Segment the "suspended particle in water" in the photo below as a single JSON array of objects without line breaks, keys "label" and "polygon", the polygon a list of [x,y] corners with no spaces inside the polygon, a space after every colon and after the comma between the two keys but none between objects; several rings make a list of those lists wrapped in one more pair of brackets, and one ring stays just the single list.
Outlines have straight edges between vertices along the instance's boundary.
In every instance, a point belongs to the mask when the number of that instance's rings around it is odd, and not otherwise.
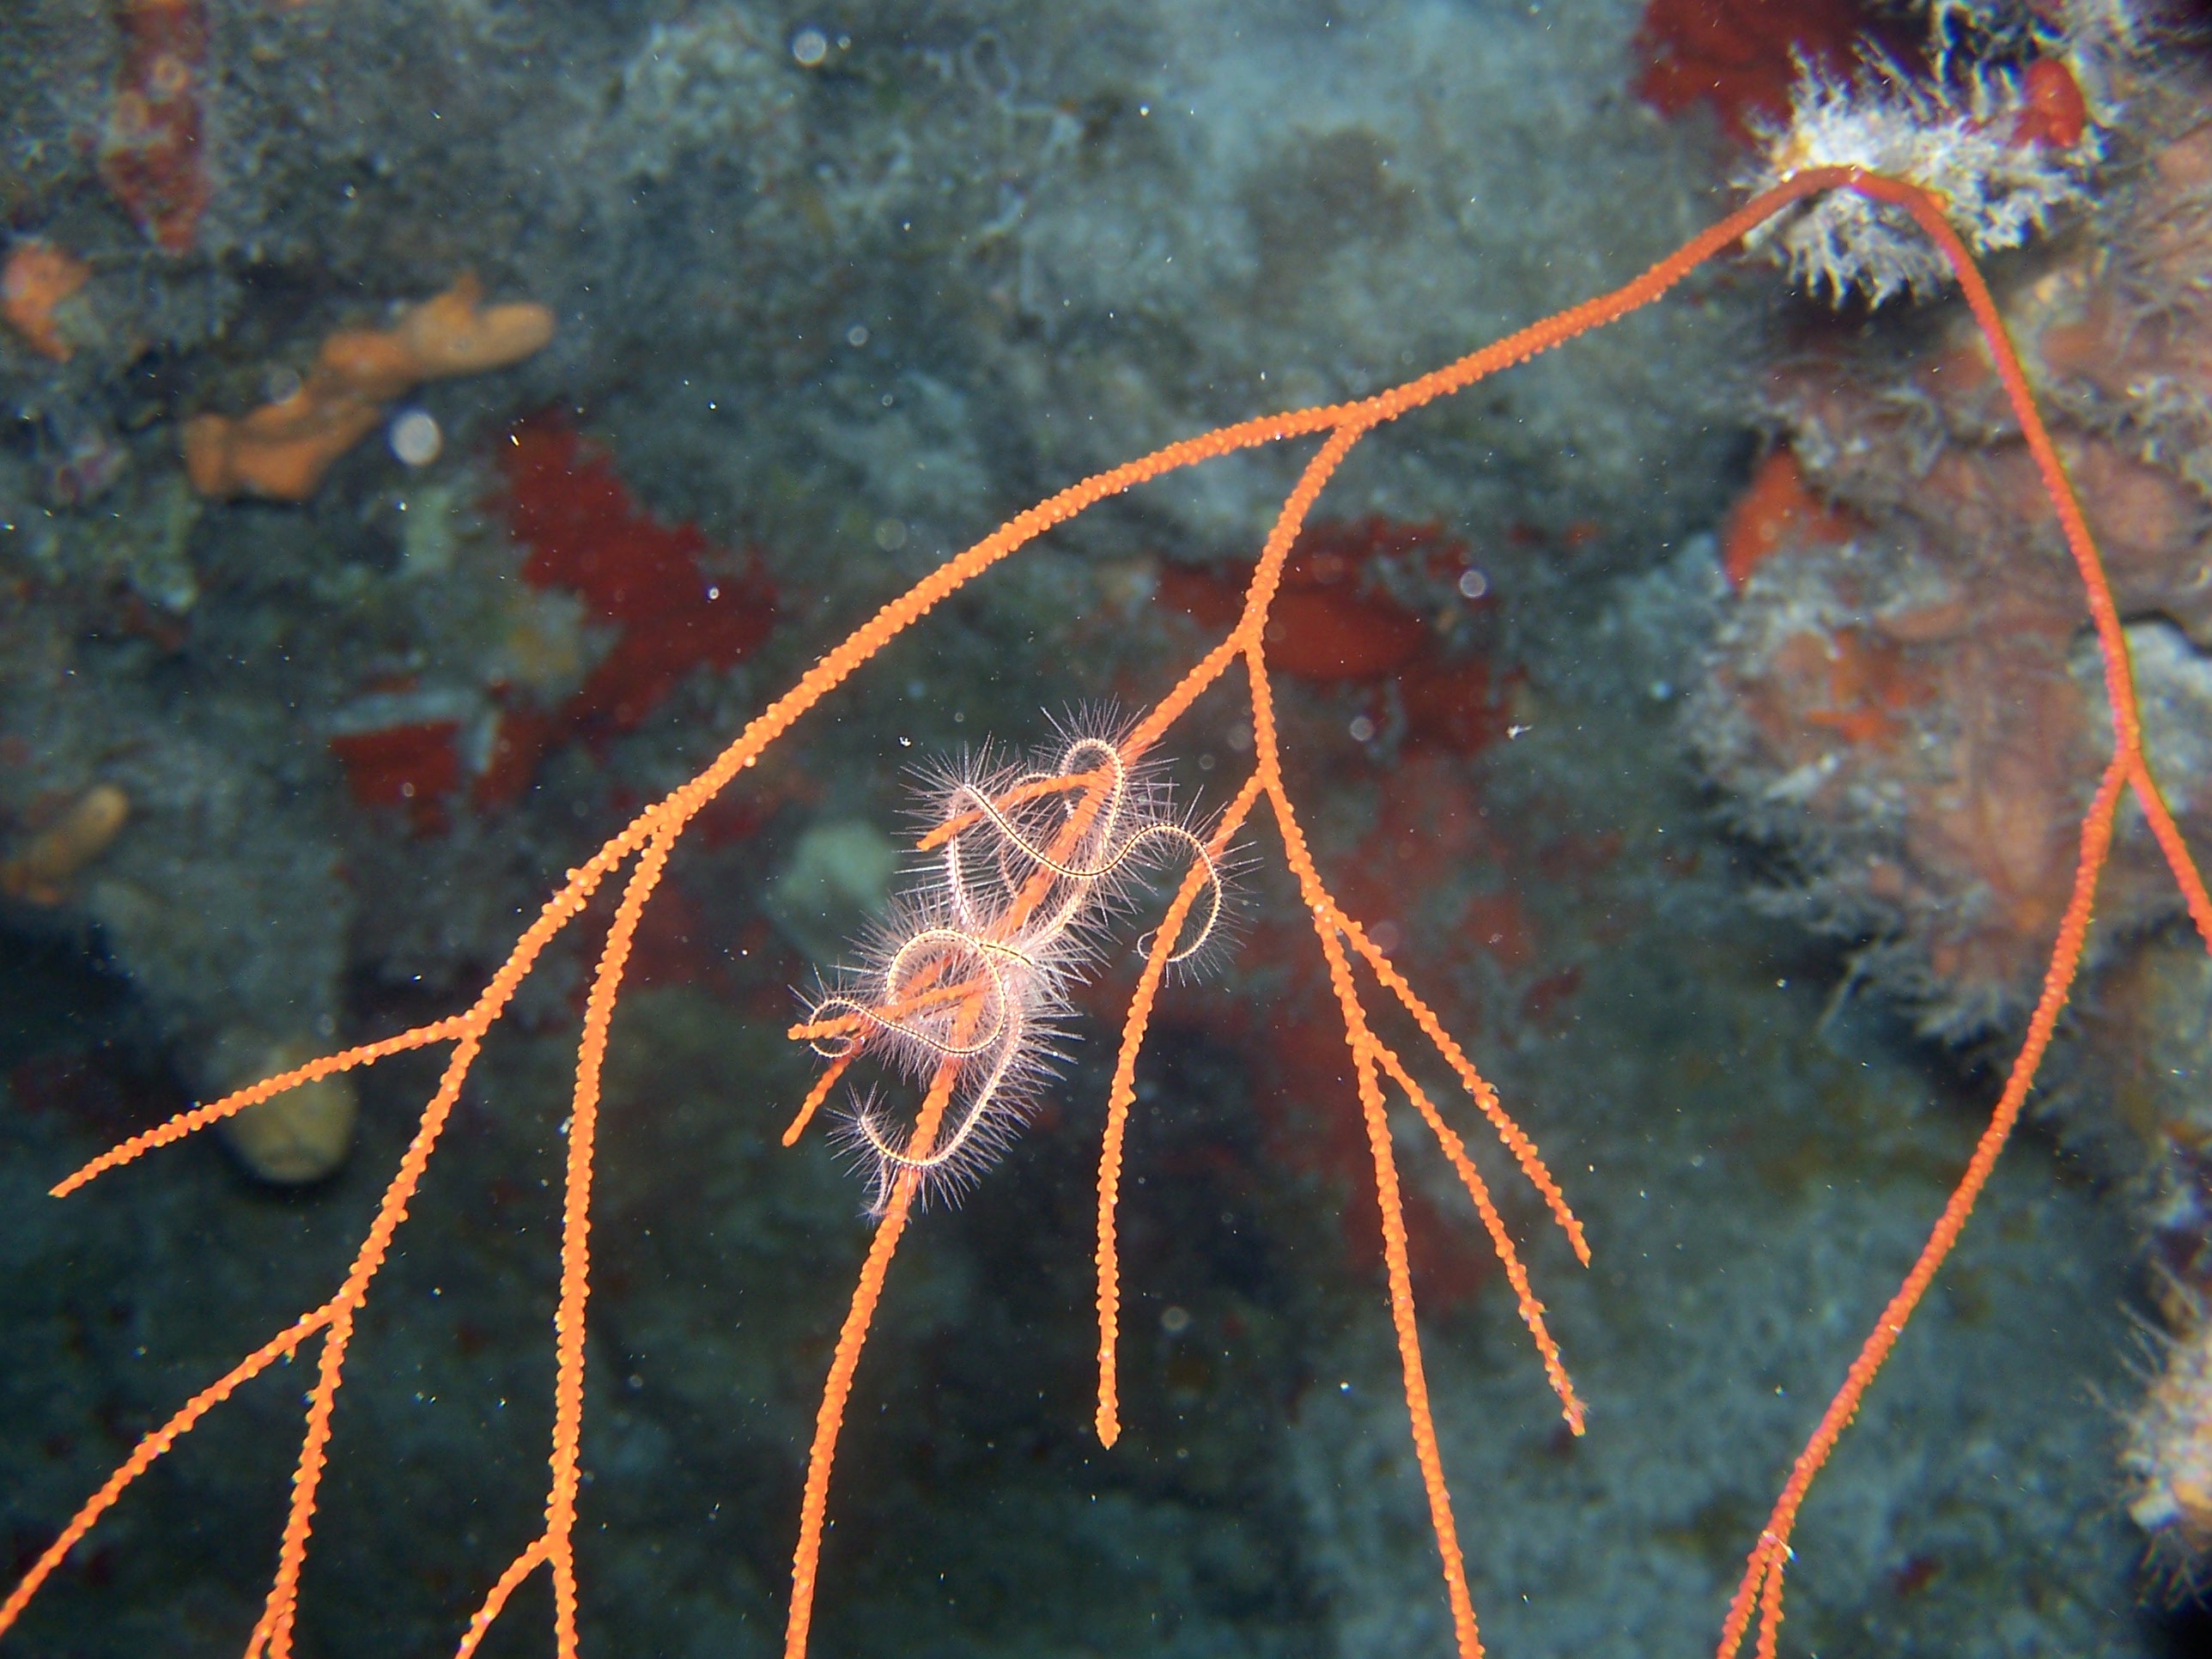
[{"label": "suspended particle in water", "polygon": [[422,468],[434,461],[442,450],[443,437],[439,424],[429,413],[418,408],[402,411],[392,421],[387,432],[387,441],[393,455],[409,468]]}]

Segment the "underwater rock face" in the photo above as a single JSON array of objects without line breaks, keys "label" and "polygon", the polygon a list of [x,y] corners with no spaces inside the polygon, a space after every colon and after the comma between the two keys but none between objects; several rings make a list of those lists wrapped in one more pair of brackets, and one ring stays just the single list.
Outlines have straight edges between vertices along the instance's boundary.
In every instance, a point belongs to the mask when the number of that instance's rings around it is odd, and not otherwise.
[{"label": "underwater rock face", "polygon": [[[2073,874],[2073,831],[2110,744],[2100,679],[2078,641],[2087,624],[2081,586],[1962,306],[1927,314],[1873,317],[1860,331],[1807,328],[1768,376],[1760,401],[1823,515],[1780,530],[1781,547],[1744,565],[1692,721],[1695,743],[1747,830],[1790,848],[1806,874],[1789,902],[1837,933],[1871,940],[1861,971],[1911,1000],[1929,1030],[1959,1040],[2015,1026],[2033,994]],[[2212,258],[2212,136],[2194,120],[2212,83],[2194,66],[2148,78],[2130,90],[2117,143],[2138,161],[2080,226],[2001,274],[2006,323],[2023,351],[2136,644],[2136,660],[2162,787],[2192,841],[2212,830],[2203,745],[2185,741],[2212,640],[2212,314],[2197,276]],[[2106,947],[2179,914],[2179,898],[2140,821],[2130,819],[2099,896]]]}]

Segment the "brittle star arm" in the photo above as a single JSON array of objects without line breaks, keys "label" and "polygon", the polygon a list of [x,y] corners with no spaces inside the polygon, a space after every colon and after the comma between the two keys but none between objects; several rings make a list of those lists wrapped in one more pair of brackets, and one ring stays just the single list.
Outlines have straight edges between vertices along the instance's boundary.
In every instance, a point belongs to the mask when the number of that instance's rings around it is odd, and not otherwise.
[{"label": "brittle star arm", "polygon": [[[882,1134],[872,1115],[863,1112],[856,1126],[872,1152],[887,1169],[926,1175],[940,1169],[957,1158],[993,1109],[999,1094],[1018,1057],[1024,1029],[1019,1004],[1010,1003],[1002,984],[994,996],[1002,1011],[996,1028],[1004,1039],[988,1074],[966,1100],[951,1133],[918,1150],[912,1136],[905,1146],[895,1147]],[[947,1048],[947,1058],[960,1059],[962,1051]]]}]

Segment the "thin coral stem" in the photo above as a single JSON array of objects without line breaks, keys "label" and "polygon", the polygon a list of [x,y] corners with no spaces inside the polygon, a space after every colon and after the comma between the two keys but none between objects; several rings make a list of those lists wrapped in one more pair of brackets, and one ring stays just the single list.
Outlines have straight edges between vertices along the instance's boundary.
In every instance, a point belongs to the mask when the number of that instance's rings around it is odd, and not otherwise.
[{"label": "thin coral stem", "polygon": [[548,1495],[544,1530],[511,1563],[468,1628],[460,1652],[473,1651],[515,1589],[540,1560],[550,1565],[554,1588],[556,1650],[559,1659],[575,1659],[578,1593],[572,1540],[577,1515],[585,1371],[584,1335],[589,1295],[589,1217],[597,1126],[609,1029],[642,911],[665,872],[675,832],[665,827],[647,842],[618,902],[586,999],[568,1124],[560,1283],[555,1318],[556,1368]]},{"label": "thin coral stem", "polygon": [[1755,1601],[1759,1611],[1759,1659],[1772,1659],[1783,1613],[1783,1585],[1792,1530],[1804,1498],[1965,1225],[2024,1107],[2082,958],[2099,878],[2107,859],[2122,790],[2133,787],[2207,943],[2212,945],[2212,902],[2151,775],[2142,745],[2142,722],[2126,642],[2107,574],[2075,493],[2034,402],[2026,374],[1990,289],[1935,198],[1913,185],[1853,172],[1842,181],[1846,187],[1907,209],[1941,252],[1960,283],[2082,581],[2085,600],[2099,640],[2115,749],[2085,817],[2072,892],[2046,967],[2041,994],[1991,1118],[1919,1255],[1867,1339],[1794,1468],[1753,1551],[1725,1620],[1718,1653],[1729,1659],[1740,1650]]},{"label": "thin coral stem", "polygon": [[[353,1313],[363,1304],[477,1054],[483,1034],[499,1017],[547,944],[580,912],[597,885],[636,845],[635,823],[614,836],[552,896],[468,1012],[307,1065],[208,1107],[190,1111],[92,1161],[55,1189],[64,1194],[149,1150],[205,1126],[229,1100],[242,1106],[317,1076],[360,1065],[453,1036],[462,1038],[429,1102],[337,1293],[289,1331],[190,1402],[172,1420],[176,1435],[149,1437],[79,1512],[79,1539],[148,1465],[240,1382],[312,1329],[329,1329],[332,1339],[349,1338]],[[287,1652],[331,1412],[342,1372],[343,1341],[326,1339],[298,1460],[276,1577],[247,1646],[248,1657]],[[9,1598],[0,1632],[5,1632],[53,1568],[50,1564],[27,1575]]]},{"label": "thin coral stem", "polygon": [[[781,1144],[787,1148],[795,1146],[811,1121],[860,1053],[854,1048],[834,1058],[820,1074],[781,1138]],[[792,1036],[802,1037],[813,1034],[807,1027],[794,1027]]]},{"label": "thin coral stem", "polygon": [[456,1650],[455,1659],[471,1659],[513,1595],[537,1567],[550,1559],[550,1541],[541,1534],[511,1562],[470,1620]]},{"label": "thin coral stem", "polygon": [[1794,1466],[1755,1547],[1729,1611],[1718,1650],[1721,1659],[1731,1659],[1740,1650],[1755,1596],[1761,1598],[1760,1659],[1771,1659],[1781,1617],[1781,1583],[1794,1525],[1805,1497],[1962,1231],[2018,1120],[2081,962],[2093,908],[2096,883],[2108,853],[2118,802],[2130,771],[2124,758],[2116,757],[2104,773],[2083,823],[2075,878],[2027,1035],[1993,1114],[1922,1251],[1881,1315]]},{"label": "thin coral stem", "polygon": [[129,1456],[78,1510],[0,1607],[0,1634],[12,1626],[42,1584],[123,1492],[216,1406],[279,1359],[288,1359],[306,1339],[327,1327],[334,1310],[327,1304],[305,1315],[194,1396],[156,1429],[143,1436]]},{"label": "thin coral stem", "polygon": [[[555,896],[466,1016],[464,1033],[380,1202],[347,1276],[328,1305],[331,1316],[308,1409],[275,1578],[246,1650],[246,1659],[289,1659],[296,1619],[298,1582],[304,1567],[343,1364],[357,1311],[362,1307],[478,1054],[484,1030],[498,1018],[544,945],[580,912],[592,890],[629,851],[633,825],[612,839]],[[647,813],[639,823],[657,822]]]},{"label": "thin coral stem", "polygon": [[1851,167],[1826,167],[1806,170],[1747,202],[1621,287],[1540,319],[1428,374],[1369,398],[1326,411],[1363,428],[1380,425],[1620,319],[1662,297],[1698,267],[1735,245],[1743,236],[1792,202],[1867,177]]},{"label": "thin coral stem", "polygon": [[330,1302],[331,1322],[319,1357],[318,1379],[308,1397],[306,1426],[294,1473],[291,1498],[280,1547],[277,1570],[246,1658],[257,1659],[264,1645],[270,1659],[288,1659],[296,1615],[298,1582],[305,1564],[338,1389],[355,1316],[366,1302],[368,1290],[382,1265],[481,1046],[481,1036],[472,1030],[461,1038],[386,1192],[345,1279]]},{"label": "thin coral stem", "polygon": [[[911,1216],[922,1182],[920,1172],[908,1168],[896,1176],[872,1240],[836,1346],[818,1407],[803,1491],[799,1531],[794,1552],[785,1648],[786,1659],[804,1659],[810,1629],[827,1513],[828,1490],[844,1415],[860,1358],[896,1249]],[[939,1133],[959,1068],[949,1061],[939,1067],[918,1115],[909,1149],[925,1154]]]},{"label": "thin coral stem", "polygon": [[1853,172],[1847,186],[1861,194],[1905,207],[1942,252],[1957,278],[1982,337],[2083,583],[2084,596],[2099,641],[2117,752],[2141,757],[2141,719],[2124,635],[2107,576],[2076,494],[2038,410],[2025,371],[1991,291],[1935,198],[1914,185]]},{"label": "thin coral stem", "polygon": [[2201,939],[2212,949],[2212,895],[2208,895],[2206,884],[2142,756],[2139,755],[2130,779],[2133,793],[2182,892],[2186,907]]},{"label": "thin coral stem", "polygon": [[1547,1328],[1543,1304],[1534,1294],[1524,1265],[1484,1180],[1468,1156],[1463,1143],[1395,1052],[1377,1041],[1372,1045],[1376,1060],[1408,1097],[1437,1139],[1478,1212],[1516,1298],[1519,1313],[1537,1348],[1553,1389],[1561,1402],[1565,1420],[1574,1435],[1583,1434],[1586,1413],[1566,1371],[1559,1347]]},{"label": "thin coral stem", "polygon": [[607,842],[550,897],[470,1010],[371,1043],[324,1056],[178,1115],[96,1157],[52,1188],[50,1196],[65,1197],[102,1175],[246,1108],[312,1080],[375,1063],[384,1058],[471,1032],[480,1036],[495,1024],[546,945],[579,915],[601,880],[638,848],[662,809],[657,806],[642,814]]},{"label": "thin coral stem", "polygon": [[584,1394],[586,1316],[589,1293],[589,1215],[598,1115],[608,1036],[637,926],[664,871],[677,832],[665,827],[646,845],[622,895],[586,1000],[568,1124],[560,1287],[555,1322],[556,1341],[556,1412],[545,1529],[555,1590],[556,1651],[560,1659],[574,1659],[577,1602],[573,1537],[577,1512]]},{"label": "thin coral stem", "polygon": [[1406,1226],[1384,1104],[1376,1075],[1377,1043],[1369,1030],[1337,930],[1321,918],[1334,907],[1326,892],[1280,778],[1274,724],[1262,665],[1253,664],[1255,735],[1262,768],[1270,775],[1267,793],[1285,845],[1286,859],[1311,914],[1355,1063],[1360,1109],[1373,1163],[1390,1309],[1412,1436],[1438,1550],[1460,1659],[1479,1659],[1483,1652],[1444,1473],[1419,1344]]},{"label": "thin coral stem", "polygon": [[1241,654],[1251,661],[1255,679],[1265,678],[1257,654],[1268,612],[1293,544],[1328,480],[1370,427],[1349,419],[1334,428],[1319,451],[1310,459],[1279,512],[1255,563],[1239,619],[1226,639],[1188,672],[1139,723],[1128,739],[1134,753],[1149,747],[1182,717]]},{"label": "thin coral stem", "polygon": [[[1118,1441],[1118,1318],[1121,1303],[1117,1236],[1117,1211],[1127,1119],[1136,1097],[1134,1074],[1157,997],[1181,929],[1208,876],[1206,866],[1193,865],[1171,902],[1152,945],[1124,1018],[1122,1035],[1109,1090],[1097,1180],[1096,1273],[1099,1348],[1095,1428],[1102,1445],[1110,1449]],[[1260,797],[1263,783],[1256,772],[1240,790],[1209,838],[1209,851],[1218,858],[1245,822]]]},{"label": "thin coral stem", "polygon": [[991,800],[949,817],[933,827],[915,843],[916,852],[933,851],[964,832],[995,819],[1002,821],[1004,810],[1036,799],[1094,788],[1107,780],[1100,771],[1091,771],[1031,778]]},{"label": "thin coral stem", "polygon": [[1359,1103],[1372,1158],[1382,1229],[1388,1293],[1413,1443],[1443,1570],[1460,1659],[1480,1659],[1483,1651],[1444,1474],[1419,1341],[1411,1273],[1408,1242],[1386,1109],[1377,1078],[1375,1046],[1354,1035],[1356,996],[1341,947],[1334,938],[1323,935],[1323,948],[1340,1004],[1346,1012],[1347,1039],[1354,1054]]},{"label": "thin coral stem", "polygon": [[[1460,1659],[1480,1659],[1483,1651],[1437,1439],[1419,1341],[1406,1226],[1384,1103],[1376,1073],[1380,1044],[1370,1030],[1334,917],[1341,914],[1319,874],[1282,777],[1279,735],[1264,658],[1265,605],[1249,603],[1237,631],[1248,663],[1256,772],[1276,817],[1286,860],[1313,923],[1342,1018],[1357,1075],[1358,1101],[1373,1164],[1391,1315],[1411,1431],[1437,1548]],[[1339,433],[1309,466],[1279,515],[1255,576],[1255,589],[1273,589],[1288,550],[1340,452],[1330,453]]]},{"label": "thin coral stem", "polygon": [[1785,1567],[1794,1554],[1785,1539],[1773,1539],[1769,1554],[1770,1570],[1760,1595],[1761,1631],[1758,1659],[1776,1659],[1776,1650],[1783,1613],[1783,1599]]},{"label": "thin coral stem", "polygon": [[379,1041],[326,1055],[234,1091],[213,1102],[191,1109],[124,1141],[82,1166],[52,1188],[49,1196],[65,1197],[102,1175],[130,1163],[148,1152],[173,1142],[306,1083],[374,1064],[389,1055],[429,1045],[459,1035],[469,1027],[468,1015],[453,1016]]},{"label": "thin coral stem", "polygon": [[1592,1257],[1584,1231],[1534,1144],[1504,1108],[1494,1087],[1484,1078],[1441,1021],[1357,921],[1340,912],[1334,919],[1384,988],[1392,993],[1468,1091],[1530,1182],[1542,1196],[1583,1267],[1589,1267]]}]

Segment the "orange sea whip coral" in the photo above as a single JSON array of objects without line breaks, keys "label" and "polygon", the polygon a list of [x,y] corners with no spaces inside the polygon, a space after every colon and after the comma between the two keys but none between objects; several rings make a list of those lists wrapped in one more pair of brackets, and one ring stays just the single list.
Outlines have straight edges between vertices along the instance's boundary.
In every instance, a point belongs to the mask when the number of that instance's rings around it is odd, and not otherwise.
[{"label": "orange sea whip coral", "polygon": [[[1115,748],[1120,764],[1139,760],[1209,687],[1241,664],[1250,684],[1255,769],[1210,839],[1231,835],[1263,799],[1272,810],[1340,1009],[1375,1169],[1391,1308],[1412,1427],[1462,1659],[1481,1653],[1424,1378],[1382,1080],[1401,1088],[1453,1152],[1458,1144],[1398,1056],[1372,1030],[1353,958],[1407,1011],[1469,1089],[1587,1259],[1580,1233],[1536,1154],[1456,1044],[1360,925],[1340,908],[1315,864],[1284,779],[1265,652],[1265,629],[1291,546],[1326,483],[1358,441],[1379,426],[1647,305],[1786,206],[1826,191],[1850,191],[1911,216],[1962,284],[2078,567],[2101,650],[2114,732],[2113,751],[2082,824],[2077,874],[2027,1036],[1988,1126],[1919,1257],[1884,1310],[1795,1466],[1752,1550],[1722,1632],[1723,1659],[1739,1652],[1756,1610],[1760,1659],[1773,1659],[1791,1535],[1803,1498],[1958,1237],[2018,1118],[2077,969],[2121,799],[2134,795],[2166,857],[2201,935],[2212,945],[2212,900],[2149,772],[2125,643],[2102,563],[1986,286],[1936,198],[1911,185],[1844,167],[1814,168],[1782,180],[1624,287],[1555,314],[1439,369],[1364,400],[1260,417],[1183,441],[1066,488],[951,560],[860,626],[765,709],[699,775],[636,815],[553,894],[475,1003],[457,1015],[313,1061],[183,1114],[94,1159],[53,1189],[61,1196],[140,1156],[298,1085],[441,1042],[455,1047],[345,1278],[335,1292],[207,1387],[142,1440],[0,1604],[0,1633],[130,1484],[240,1384],[323,1337],[274,1583],[246,1646],[247,1659],[289,1659],[297,1601],[345,1357],[358,1318],[485,1038],[543,951],[611,873],[633,859],[586,1000],[568,1130],[556,1346],[555,1415],[545,1525],[494,1583],[459,1644],[459,1659],[473,1653],[514,1593],[541,1565],[552,1577],[557,1654],[576,1655],[578,1595],[573,1539],[577,1514],[593,1153],[607,1036],[641,918],[685,828],[799,719],[943,600],[1044,532],[1127,488],[1200,461],[1285,438],[1325,434],[1267,537],[1237,625]],[[832,1462],[861,1346],[922,1178],[911,1166],[895,1174],[830,1367],[807,1470],[787,1634],[787,1659],[805,1652]],[[1115,1224],[1122,1139],[1153,995],[1210,872],[1202,861],[1188,874],[1153,943],[1127,1014],[1109,1102],[1099,1187],[1100,1437],[1118,1437],[1115,1369],[1119,1304]],[[1469,1180],[1572,1425],[1581,1413],[1534,1299],[1480,1182]],[[949,1054],[933,1074],[904,1152],[925,1158],[944,1128],[957,1077]],[[976,1041],[955,1020],[950,1048]]]}]

